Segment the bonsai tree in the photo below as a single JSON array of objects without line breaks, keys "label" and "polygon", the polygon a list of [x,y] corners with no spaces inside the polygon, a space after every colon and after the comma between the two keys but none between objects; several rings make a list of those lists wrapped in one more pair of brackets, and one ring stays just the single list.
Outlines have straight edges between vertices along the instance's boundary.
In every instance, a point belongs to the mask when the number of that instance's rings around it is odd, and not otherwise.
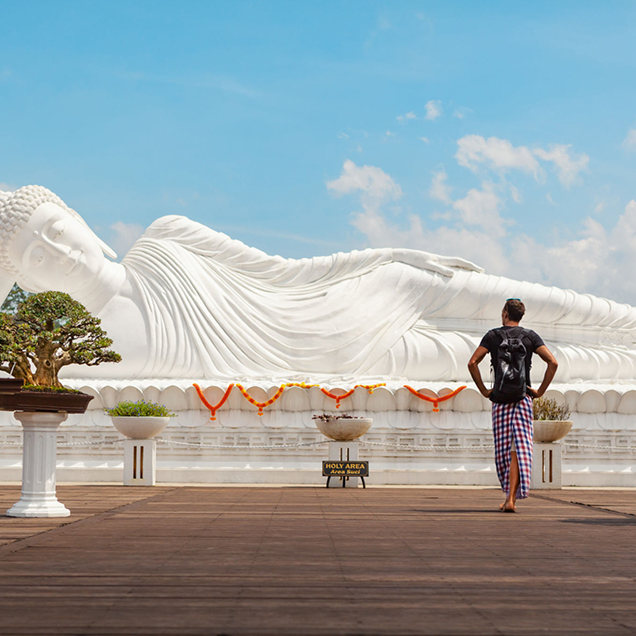
[{"label": "bonsai tree", "polygon": [[59,369],[70,364],[95,366],[105,362],[120,362],[121,356],[110,349],[112,341],[100,326],[100,319],[92,316],[83,305],[64,293],[52,291],[29,295],[21,301],[14,314],[0,313],[0,369],[15,377],[24,379],[25,384],[47,387],[62,387],[58,377]]}]

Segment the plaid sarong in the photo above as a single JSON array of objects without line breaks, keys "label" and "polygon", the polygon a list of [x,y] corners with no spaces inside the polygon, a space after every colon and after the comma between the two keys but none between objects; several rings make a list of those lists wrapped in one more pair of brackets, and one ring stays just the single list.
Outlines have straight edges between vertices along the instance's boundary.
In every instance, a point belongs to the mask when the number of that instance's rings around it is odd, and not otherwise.
[{"label": "plaid sarong", "polygon": [[518,461],[520,476],[520,484],[516,494],[517,498],[522,499],[528,497],[532,470],[533,430],[533,416],[532,399],[529,395],[522,400],[513,404],[492,404],[492,419],[495,448],[495,460],[498,477],[503,490],[507,495],[510,488],[509,477],[511,458],[511,449],[513,438]]}]

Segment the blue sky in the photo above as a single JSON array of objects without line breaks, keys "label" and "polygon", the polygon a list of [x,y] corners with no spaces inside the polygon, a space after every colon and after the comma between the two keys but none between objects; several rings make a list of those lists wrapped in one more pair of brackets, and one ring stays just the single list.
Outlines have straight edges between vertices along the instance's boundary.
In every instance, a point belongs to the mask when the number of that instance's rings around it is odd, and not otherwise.
[{"label": "blue sky", "polygon": [[632,2],[204,2],[48,2],[0,2],[4,25],[0,45],[0,190],[36,183],[54,190],[120,252],[154,219],[166,214],[183,214],[271,253],[297,257],[388,245],[463,256],[493,272],[593,293],[636,304],[636,281],[631,281],[636,262],[636,3]]}]

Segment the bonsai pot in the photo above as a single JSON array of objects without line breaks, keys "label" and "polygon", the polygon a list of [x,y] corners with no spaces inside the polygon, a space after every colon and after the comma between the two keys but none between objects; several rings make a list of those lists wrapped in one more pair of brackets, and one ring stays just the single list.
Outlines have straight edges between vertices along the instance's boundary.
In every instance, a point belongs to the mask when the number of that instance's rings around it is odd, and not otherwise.
[{"label": "bonsai pot", "polygon": [[0,391],[0,410],[35,412],[53,412],[84,413],[87,409],[89,403],[94,397],[85,393],[75,392],[51,391],[30,391],[21,389],[14,392],[8,392]]},{"label": "bonsai pot", "polygon": [[344,418],[337,416],[330,416],[326,415],[321,418],[315,418],[315,423],[320,432],[329,438],[336,441],[352,441],[358,439],[368,431],[374,421],[370,418]]},{"label": "bonsai pot", "polygon": [[11,394],[15,393],[21,390],[24,381],[23,379],[7,378],[0,378],[0,395],[4,395]]},{"label": "bonsai pot", "polygon": [[554,420],[533,420],[533,441],[540,443],[553,443],[565,437],[570,431],[573,425],[573,422],[569,420],[564,421]]},{"label": "bonsai pot", "polygon": [[137,440],[153,438],[161,433],[168,425],[170,421],[171,417],[149,416],[111,416],[114,427],[123,435],[128,438]]}]

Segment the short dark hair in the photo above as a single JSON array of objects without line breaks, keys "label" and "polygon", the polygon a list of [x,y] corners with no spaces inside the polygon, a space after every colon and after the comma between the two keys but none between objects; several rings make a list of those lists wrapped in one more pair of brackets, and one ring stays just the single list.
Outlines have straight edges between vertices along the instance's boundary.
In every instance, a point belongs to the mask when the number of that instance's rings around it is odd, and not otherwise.
[{"label": "short dark hair", "polygon": [[525,306],[521,300],[517,299],[508,299],[505,304],[503,310],[507,312],[509,317],[511,321],[515,322],[519,322],[523,317],[525,313]]}]

